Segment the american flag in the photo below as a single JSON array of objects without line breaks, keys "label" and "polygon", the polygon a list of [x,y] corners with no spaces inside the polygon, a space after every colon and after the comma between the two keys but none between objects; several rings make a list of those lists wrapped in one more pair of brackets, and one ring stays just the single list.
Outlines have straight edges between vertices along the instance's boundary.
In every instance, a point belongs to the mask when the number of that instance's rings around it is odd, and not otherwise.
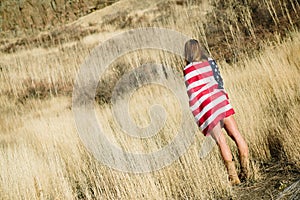
[{"label": "american flag", "polygon": [[216,62],[212,59],[210,57],[208,61],[200,62],[193,62],[188,65],[184,69],[184,75],[187,91],[189,98],[189,102],[190,108],[193,114],[198,125],[205,136],[209,135],[209,132],[223,119],[235,113],[233,109],[228,100],[228,96],[223,87],[223,82],[219,71]]}]

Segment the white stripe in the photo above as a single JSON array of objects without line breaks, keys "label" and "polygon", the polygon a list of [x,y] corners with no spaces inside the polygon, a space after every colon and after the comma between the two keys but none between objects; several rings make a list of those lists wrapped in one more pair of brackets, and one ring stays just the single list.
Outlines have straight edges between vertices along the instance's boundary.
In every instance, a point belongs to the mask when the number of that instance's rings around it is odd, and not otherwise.
[{"label": "white stripe", "polygon": [[188,85],[187,90],[189,90],[198,86],[208,83],[212,81],[215,81],[213,76],[209,76],[211,77],[204,78],[200,80],[194,82]]},{"label": "white stripe", "polygon": [[[184,67],[184,71],[185,70],[192,66],[193,65],[199,64],[203,62],[207,62],[205,61],[199,61],[197,62],[192,62],[188,64],[188,65]],[[213,60],[213,59],[209,57],[208,60],[209,61]]]},{"label": "white stripe", "polygon": [[201,112],[196,115],[195,118],[198,120],[208,111],[210,110],[218,104],[224,101],[225,99],[226,101],[226,97],[227,96],[223,95],[219,97],[208,104],[201,110]]},{"label": "white stripe", "polygon": [[186,73],[185,80],[185,81],[189,80],[191,78],[200,74],[203,74],[207,72],[212,71],[212,70],[211,66],[208,66],[201,68],[193,70],[193,71],[187,74]]},{"label": "white stripe", "polygon": [[190,99],[189,97],[190,101],[191,101],[199,94],[205,90],[215,85],[217,85],[217,83],[212,81],[213,82],[210,82],[204,86],[199,90],[191,94],[193,95],[190,95]]},{"label": "white stripe", "polygon": [[201,130],[204,130],[210,123],[214,121],[219,114],[224,113],[231,109],[232,108],[230,104],[227,105],[223,107],[218,110],[212,115],[200,126]]},{"label": "white stripe", "polygon": [[203,101],[209,98],[220,91],[216,90],[214,90],[213,92],[203,95],[199,100],[195,102],[193,106],[190,107],[192,111],[193,111],[198,108]]},{"label": "white stripe", "polygon": [[193,65],[200,63],[202,62],[192,62],[190,63],[186,66],[184,67],[184,71],[185,70],[192,66]]}]

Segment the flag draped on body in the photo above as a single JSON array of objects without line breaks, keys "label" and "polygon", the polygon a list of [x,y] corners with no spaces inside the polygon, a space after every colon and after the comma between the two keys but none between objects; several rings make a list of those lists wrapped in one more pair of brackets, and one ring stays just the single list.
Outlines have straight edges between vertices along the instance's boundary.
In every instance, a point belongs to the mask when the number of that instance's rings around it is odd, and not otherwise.
[{"label": "flag draped on body", "polygon": [[233,109],[228,100],[228,96],[223,87],[223,82],[221,77],[217,66],[214,60],[210,58],[208,61],[198,62],[193,62],[187,65],[184,69],[184,74],[185,82],[189,99],[189,105],[191,110],[200,129],[206,137],[209,135],[211,130],[222,120],[227,117],[235,113],[234,109]]}]

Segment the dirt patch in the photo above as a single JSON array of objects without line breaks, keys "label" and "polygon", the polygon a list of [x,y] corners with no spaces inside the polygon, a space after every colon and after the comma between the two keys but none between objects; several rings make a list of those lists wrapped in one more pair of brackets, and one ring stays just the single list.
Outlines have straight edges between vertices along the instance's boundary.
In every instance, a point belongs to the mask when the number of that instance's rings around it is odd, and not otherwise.
[{"label": "dirt patch", "polygon": [[261,171],[262,176],[257,182],[244,183],[239,186],[233,188],[236,199],[251,199],[255,200],[266,199],[299,199],[300,197],[300,184],[298,184],[300,176],[300,172],[294,164],[281,161],[273,161],[269,163],[265,163],[261,165]]}]

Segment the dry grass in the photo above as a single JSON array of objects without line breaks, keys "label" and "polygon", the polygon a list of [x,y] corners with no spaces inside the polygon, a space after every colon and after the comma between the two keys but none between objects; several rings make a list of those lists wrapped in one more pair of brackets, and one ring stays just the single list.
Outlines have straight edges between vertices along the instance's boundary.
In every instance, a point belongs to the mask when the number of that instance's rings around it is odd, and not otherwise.
[{"label": "dry grass", "polygon": [[[61,45],[48,49],[31,49],[12,54],[1,54],[0,89],[0,193],[2,199],[134,199],[142,198],[151,199],[221,199],[238,198],[234,190],[229,186],[225,169],[216,146],[205,160],[200,160],[198,154],[204,137],[197,131],[194,143],[183,156],[171,165],[158,171],[144,174],[130,174],[113,170],[96,161],[92,155],[88,153],[78,137],[71,109],[71,95],[74,78],[80,64],[96,44],[92,42],[87,44],[83,40],[66,46]],[[276,42],[264,42],[264,51],[251,57],[245,56],[239,58],[239,62],[232,64],[219,60],[220,65],[226,88],[236,112],[236,119],[240,129],[249,144],[251,155],[252,176],[249,184],[253,184],[263,178],[261,163],[266,163],[272,160],[288,162],[299,169],[300,119],[299,79],[300,75],[300,33],[295,31],[284,41],[280,39]],[[148,108],[155,103],[163,105],[167,113],[168,118],[162,130],[156,137],[148,139],[135,139],[125,135],[114,121],[110,105],[105,103],[111,99],[105,99],[103,104],[96,104],[97,116],[110,140],[128,151],[149,152],[160,148],[174,136],[180,123],[181,111],[178,107],[178,98],[164,88],[153,85],[142,88],[135,93],[128,104],[133,118],[139,126],[146,126],[149,122]],[[147,61],[154,61],[172,67],[177,74],[183,65],[183,61],[162,52],[142,51],[126,55],[115,62],[105,76],[110,78],[110,82],[103,79],[100,83],[106,85],[98,91],[109,93],[117,80],[129,69],[133,69]],[[161,26],[180,30],[192,13],[197,14],[197,6],[188,3],[183,11],[179,4],[171,8],[173,15],[157,23]],[[207,38],[204,34],[205,25],[190,23],[183,32],[199,39],[205,44],[209,45]],[[251,22],[250,18],[245,18],[245,24],[252,35]],[[229,142],[235,158],[237,158],[237,151],[233,143]],[[241,42],[239,33],[233,33],[233,39],[237,42]],[[195,124],[185,131],[195,131],[197,128]],[[274,12],[269,1],[266,1],[270,7],[270,12]],[[295,8],[299,10],[299,4],[294,4]],[[169,74],[168,81],[175,74]],[[175,20],[174,12],[179,15]],[[192,116],[186,120],[193,121]]]}]

